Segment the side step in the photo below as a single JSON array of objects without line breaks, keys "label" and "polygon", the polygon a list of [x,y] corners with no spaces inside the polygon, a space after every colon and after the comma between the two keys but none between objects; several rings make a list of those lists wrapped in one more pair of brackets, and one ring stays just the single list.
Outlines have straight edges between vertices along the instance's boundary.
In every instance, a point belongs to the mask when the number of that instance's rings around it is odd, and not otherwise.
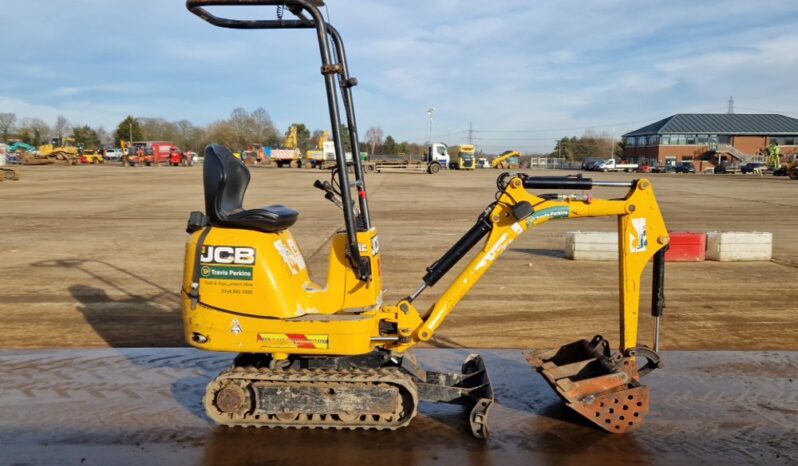
[{"label": "side step", "polygon": [[[642,425],[649,408],[649,388],[641,384],[636,361],[637,352],[631,349],[626,357],[619,353],[611,353],[608,342],[598,335],[590,341],[580,340],[552,350],[537,350],[526,353],[527,360],[534,367],[565,401],[566,405],[605,430],[614,433],[624,433],[636,430]],[[658,356],[649,350],[641,349],[641,355],[653,363],[646,366],[645,373],[660,365]]]}]

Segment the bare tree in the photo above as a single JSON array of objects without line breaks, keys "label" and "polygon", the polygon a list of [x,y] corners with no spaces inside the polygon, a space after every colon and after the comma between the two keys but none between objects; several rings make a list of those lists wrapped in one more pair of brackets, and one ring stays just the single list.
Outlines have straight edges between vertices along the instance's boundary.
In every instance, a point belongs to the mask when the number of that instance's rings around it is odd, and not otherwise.
[{"label": "bare tree", "polygon": [[53,128],[53,136],[58,138],[62,138],[68,135],[71,131],[71,124],[68,119],[62,115],[59,115]]},{"label": "bare tree", "polygon": [[146,140],[157,141],[167,141],[174,142],[179,136],[179,131],[176,124],[168,121],[162,118],[138,118],[143,135]]},{"label": "bare tree", "polygon": [[256,127],[255,120],[249,112],[240,107],[233,110],[230,117],[229,122],[235,134],[235,149],[242,149],[246,148],[248,144],[255,141],[251,140],[255,137]]},{"label": "bare tree", "polygon": [[254,136],[255,140],[250,142],[256,142],[261,144],[276,145],[279,140],[279,135],[268,113],[261,106],[251,113],[254,126]]},{"label": "bare tree", "polygon": [[375,155],[377,147],[381,145],[383,141],[383,131],[381,127],[370,127],[366,132],[366,140],[370,147],[370,155]]},{"label": "bare tree", "polygon": [[324,131],[318,129],[313,131],[309,140],[309,146],[315,148],[319,147],[319,142],[322,137],[324,133]]},{"label": "bare tree", "polygon": [[51,129],[44,121],[38,118],[23,118],[18,125],[18,129],[20,137],[24,141],[36,146],[40,145],[47,142],[50,136]]},{"label": "bare tree", "polygon": [[99,143],[105,148],[111,148],[113,141],[111,134],[106,131],[102,125],[94,129],[94,131],[97,135]]},{"label": "bare tree", "polygon": [[200,130],[190,122],[186,120],[182,120],[175,123],[179,137],[176,142],[179,146],[186,149],[198,150],[201,148],[197,144],[199,137]]},{"label": "bare tree", "polygon": [[13,113],[0,113],[0,133],[2,133],[3,141],[8,143],[8,135],[12,128],[16,119],[16,115]]}]

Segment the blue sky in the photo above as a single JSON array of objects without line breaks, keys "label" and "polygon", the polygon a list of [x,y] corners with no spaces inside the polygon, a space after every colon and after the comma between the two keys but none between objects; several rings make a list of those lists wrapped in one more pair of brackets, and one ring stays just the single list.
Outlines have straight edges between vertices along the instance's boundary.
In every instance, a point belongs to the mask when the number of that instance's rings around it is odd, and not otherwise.
[{"label": "blue sky", "polygon": [[[454,144],[466,142],[469,121],[473,124],[475,143],[490,153],[512,148],[524,151],[549,151],[558,137],[591,130],[619,135],[674,113],[725,111],[729,96],[734,96],[738,113],[778,112],[798,115],[798,3],[793,0],[709,0],[697,1],[600,0],[582,1],[328,0],[330,20],[344,36],[352,74],[360,80],[354,95],[361,134],[370,126],[379,126],[399,140],[426,141],[428,132],[427,108],[434,107],[434,139]],[[233,31],[213,27],[187,12],[182,1],[152,0],[3,0],[3,45],[0,49],[0,112],[14,112],[20,117],[39,117],[52,124],[59,113],[74,122],[113,129],[126,114],[205,123],[228,116],[234,107],[265,108],[282,132],[291,122],[302,121],[315,130],[329,128],[315,37],[308,31]],[[219,10],[245,17],[275,18],[274,7],[240,8]]]}]

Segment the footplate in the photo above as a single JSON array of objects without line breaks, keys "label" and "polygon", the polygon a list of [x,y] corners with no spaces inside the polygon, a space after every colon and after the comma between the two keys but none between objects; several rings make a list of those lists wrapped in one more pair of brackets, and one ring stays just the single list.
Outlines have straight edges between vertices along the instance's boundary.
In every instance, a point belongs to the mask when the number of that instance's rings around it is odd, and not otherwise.
[{"label": "footplate", "polygon": [[402,365],[403,369],[415,377],[420,400],[425,401],[451,403],[463,405],[469,407],[469,421],[471,430],[474,436],[481,439],[489,438],[489,428],[488,421],[489,413],[494,401],[494,392],[485,367],[484,362],[480,355],[470,354],[463,364],[461,373],[450,373],[427,371],[420,369],[412,355],[406,355]]},{"label": "footplate", "polygon": [[620,353],[611,353],[608,342],[598,335],[590,341],[580,340],[553,350],[537,350],[526,353],[527,360],[544,378],[566,402],[567,406],[607,431],[615,433],[623,433],[633,431],[640,427],[649,408],[649,398],[648,387],[641,385],[634,351],[629,351],[627,358]]}]

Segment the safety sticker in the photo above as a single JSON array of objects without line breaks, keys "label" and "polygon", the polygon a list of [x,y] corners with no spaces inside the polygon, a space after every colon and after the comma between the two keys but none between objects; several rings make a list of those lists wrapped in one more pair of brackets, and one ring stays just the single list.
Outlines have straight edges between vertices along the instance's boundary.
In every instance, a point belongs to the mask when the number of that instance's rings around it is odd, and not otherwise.
[{"label": "safety sticker", "polygon": [[523,229],[521,226],[518,222],[516,222],[511,225],[511,229],[518,235],[521,235],[519,234],[523,233]]},{"label": "safety sticker", "polygon": [[482,258],[476,266],[475,269],[480,270],[485,267],[494,262],[502,252],[506,249],[510,242],[507,233],[503,233],[497,241],[491,248]]},{"label": "safety sticker", "polygon": [[645,218],[633,218],[631,221],[633,229],[629,236],[630,244],[630,252],[634,253],[646,251],[648,243],[647,232],[647,223]]},{"label": "safety sticker", "polygon": [[378,238],[379,237],[375,235],[372,239],[371,244],[372,242],[372,253],[375,257],[378,253],[379,255],[380,247],[380,243]]},{"label": "safety sticker", "polygon": [[283,349],[289,348],[312,349],[329,349],[329,335],[315,334],[296,334],[274,333],[258,333],[257,340],[263,347]]},{"label": "safety sticker", "polygon": [[231,327],[230,330],[233,335],[237,335],[242,334],[243,330],[237,318],[233,318],[231,323]]},{"label": "safety sticker", "polygon": [[284,243],[280,238],[274,242],[274,246],[291,272],[293,276],[304,270],[306,266],[302,255],[293,239],[289,239]]}]

